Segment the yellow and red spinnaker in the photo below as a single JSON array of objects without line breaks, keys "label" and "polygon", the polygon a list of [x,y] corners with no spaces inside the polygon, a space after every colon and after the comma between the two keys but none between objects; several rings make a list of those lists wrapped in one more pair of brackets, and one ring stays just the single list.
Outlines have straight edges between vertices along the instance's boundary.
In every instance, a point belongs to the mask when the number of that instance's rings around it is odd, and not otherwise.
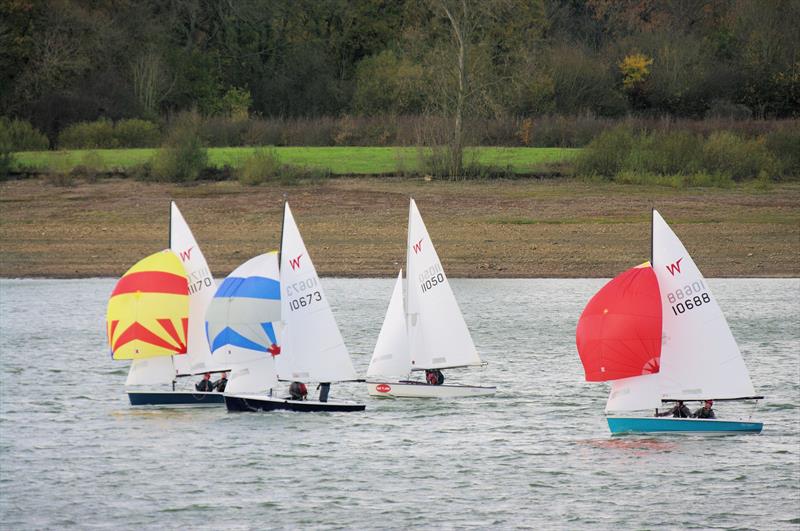
[{"label": "yellow and red spinnaker", "polygon": [[169,249],[146,257],[129,269],[118,281],[110,297],[107,312],[107,333],[113,359],[138,359],[187,353],[187,345],[189,305],[188,278],[180,259]]}]

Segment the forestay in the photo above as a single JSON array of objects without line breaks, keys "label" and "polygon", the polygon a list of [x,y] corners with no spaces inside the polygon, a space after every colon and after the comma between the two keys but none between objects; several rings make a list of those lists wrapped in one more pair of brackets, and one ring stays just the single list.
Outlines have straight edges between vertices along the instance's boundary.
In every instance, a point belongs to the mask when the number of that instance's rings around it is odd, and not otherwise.
[{"label": "forestay", "polygon": [[482,364],[464,319],[415,202],[411,199],[409,212],[407,254],[407,319],[411,364],[414,369],[447,368]]},{"label": "forestay", "polygon": [[401,270],[397,278],[382,327],[378,337],[367,373],[367,378],[408,376],[411,367],[408,351],[408,342],[406,324],[406,318],[403,301],[403,283]]},{"label": "forestay", "polygon": [[278,376],[281,380],[312,382],[331,382],[355,380],[356,374],[349,355],[314,266],[305,246],[288,204],[285,203],[280,260],[281,312],[284,327],[282,331],[282,354],[276,360]]},{"label": "forestay", "polygon": [[277,251],[254,257],[237,268],[221,284],[209,306],[206,315],[206,328],[210,347],[215,361],[231,368],[231,374],[226,389],[229,393],[243,392],[264,393],[277,386],[273,357],[279,353],[277,325],[281,317],[279,277]]}]

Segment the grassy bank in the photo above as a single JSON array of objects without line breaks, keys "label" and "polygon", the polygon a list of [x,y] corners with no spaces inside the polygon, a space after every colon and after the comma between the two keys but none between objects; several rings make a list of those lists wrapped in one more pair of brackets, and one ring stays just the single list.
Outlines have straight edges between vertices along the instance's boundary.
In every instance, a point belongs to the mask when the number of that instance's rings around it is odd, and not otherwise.
[{"label": "grassy bank", "polygon": [[[330,170],[334,175],[368,175],[399,174],[418,171],[420,162],[420,148],[409,147],[278,147],[275,150],[282,163]],[[87,158],[97,156],[106,169],[114,168],[125,169],[150,161],[157,149],[101,149],[96,150],[47,151],[23,152],[14,154],[17,168],[33,168],[43,171],[49,169],[60,172],[69,172],[72,168],[86,163]],[[525,174],[538,171],[544,164],[571,162],[581,150],[566,148],[512,148],[482,147],[468,150],[464,159],[474,160],[481,164],[503,167],[510,166],[515,173]],[[258,148],[245,147],[209,148],[209,162],[217,168],[226,165],[237,167]]]},{"label": "grassy bank", "polygon": [[217,276],[222,276],[252,256],[278,247],[283,193],[287,194],[310,253],[321,275],[392,276],[404,265],[408,196],[414,196],[450,277],[609,277],[648,258],[650,250],[650,208],[658,207],[707,277],[800,277],[800,183],[780,183],[763,190],[749,184],[720,188],[675,189],[657,186],[560,180],[471,181],[458,183],[412,179],[359,177],[327,180],[312,184],[248,187],[232,181],[203,183],[191,186],[112,179],[89,183],[78,180],[72,187],[55,187],[39,179],[0,182],[0,277],[54,276],[59,277],[118,276],[139,259],[167,246],[168,200],[176,200]]}]

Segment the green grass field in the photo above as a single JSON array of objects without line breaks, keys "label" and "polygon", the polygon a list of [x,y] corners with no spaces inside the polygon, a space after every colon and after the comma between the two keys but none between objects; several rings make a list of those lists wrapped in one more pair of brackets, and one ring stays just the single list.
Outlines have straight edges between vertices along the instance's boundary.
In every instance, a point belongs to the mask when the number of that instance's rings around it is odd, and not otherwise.
[{"label": "green grass field", "polygon": [[[419,165],[419,148],[413,147],[276,147],[276,151],[281,161],[286,164],[326,169],[337,175],[368,175],[391,174],[416,171]],[[88,161],[99,158],[105,167],[95,169],[124,169],[147,162],[154,156],[155,149],[111,149],[62,151],[22,152],[14,154],[16,167],[65,172],[78,165],[94,165]],[[539,171],[544,165],[571,162],[581,150],[564,148],[509,148],[481,147],[466,150],[465,163],[476,161],[481,164],[504,168],[510,166],[515,173],[523,174]],[[235,148],[209,148],[209,159],[212,165],[220,167],[226,164],[236,167],[258,148],[239,147]]]}]

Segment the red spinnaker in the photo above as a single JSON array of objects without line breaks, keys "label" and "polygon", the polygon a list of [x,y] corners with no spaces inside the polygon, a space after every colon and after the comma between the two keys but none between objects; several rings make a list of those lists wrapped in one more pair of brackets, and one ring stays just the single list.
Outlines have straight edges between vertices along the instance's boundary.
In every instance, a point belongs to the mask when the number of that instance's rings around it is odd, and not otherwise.
[{"label": "red spinnaker", "polygon": [[649,263],[628,270],[610,281],[589,301],[578,322],[576,333],[576,344],[584,368],[587,381],[606,381],[659,372],[662,338],[662,311],[659,287],[655,273]]}]

